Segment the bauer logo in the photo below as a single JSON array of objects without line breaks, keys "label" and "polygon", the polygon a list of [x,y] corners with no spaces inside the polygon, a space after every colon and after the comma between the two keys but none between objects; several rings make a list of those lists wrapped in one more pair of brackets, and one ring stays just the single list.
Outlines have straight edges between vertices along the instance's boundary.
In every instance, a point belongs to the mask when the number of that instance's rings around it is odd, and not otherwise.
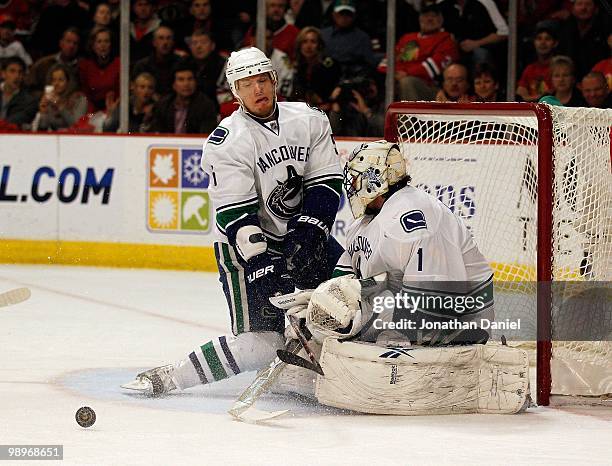
[{"label": "bauer logo", "polygon": [[147,193],[147,227],[151,232],[172,233],[180,232],[187,233],[200,233],[208,231],[210,227],[211,208],[209,196],[207,192],[208,184],[208,177],[199,166],[202,153],[201,148],[167,147],[158,147],[154,146],[147,149],[148,178]]}]

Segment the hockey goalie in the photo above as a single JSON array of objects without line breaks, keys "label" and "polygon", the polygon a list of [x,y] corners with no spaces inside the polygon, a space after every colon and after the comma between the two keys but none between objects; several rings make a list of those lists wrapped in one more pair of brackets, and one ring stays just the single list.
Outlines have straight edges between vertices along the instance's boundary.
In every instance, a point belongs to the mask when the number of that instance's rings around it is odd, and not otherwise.
[{"label": "hockey goalie", "polygon": [[[347,234],[347,249],[337,264],[334,277],[312,291],[305,291],[283,301],[288,315],[301,318],[316,341],[312,345],[322,344],[319,362],[325,375],[316,377],[314,391],[319,403],[369,413],[388,414],[519,413],[529,405],[529,375],[526,351],[490,342],[484,321],[493,319],[493,273],[464,222],[433,196],[410,185],[411,180],[398,145],[384,141],[364,143],[354,150],[344,169],[344,184],[355,220]],[[281,378],[281,385],[301,370],[292,366]]]}]

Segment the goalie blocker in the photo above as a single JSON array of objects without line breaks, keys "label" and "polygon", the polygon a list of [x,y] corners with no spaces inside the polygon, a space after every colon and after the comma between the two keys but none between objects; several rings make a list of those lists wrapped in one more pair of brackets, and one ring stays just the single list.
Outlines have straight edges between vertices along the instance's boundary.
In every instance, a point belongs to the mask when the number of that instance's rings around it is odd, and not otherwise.
[{"label": "goalie blocker", "polygon": [[326,338],[319,359],[326,376],[317,376],[315,394],[318,401],[325,405],[373,414],[416,415],[481,413],[486,414],[512,414],[524,411],[530,404],[528,358],[525,350],[497,345],[472,345],[444,347],[382,347],[370,343],[342,342],[334,338]]}]

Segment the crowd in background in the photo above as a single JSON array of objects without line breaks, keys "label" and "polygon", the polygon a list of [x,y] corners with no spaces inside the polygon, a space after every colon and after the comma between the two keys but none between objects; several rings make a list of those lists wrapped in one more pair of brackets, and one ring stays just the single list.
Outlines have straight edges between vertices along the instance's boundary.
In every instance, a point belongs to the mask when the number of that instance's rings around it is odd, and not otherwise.
[{"label": "crowd in background", "polygon": [[[0,131],[117,131],[119,127],[119,83],[122,63],[119,54],[119,0],[0,0]],[[131,0],[129,132],[174,133],[207,133],[238,107],[224,78],[225,63],[231,51],[255,44],[256,0]],[[384,87],[386,72],[386,2],[382,0],[266,0],[266,51],[278,73],[278,99],[307,102],[327,112],[335,134],[342,136],[382,136],[384,119]],[[394,90],[396,100],[428,100],[466,102],[505,101],[508,28],[507,16],[508,0],[397,0]],[[593,0],[524,0],[519,3],[516,100],[570,106],[612,108],[612,43],[610,2]]]}]

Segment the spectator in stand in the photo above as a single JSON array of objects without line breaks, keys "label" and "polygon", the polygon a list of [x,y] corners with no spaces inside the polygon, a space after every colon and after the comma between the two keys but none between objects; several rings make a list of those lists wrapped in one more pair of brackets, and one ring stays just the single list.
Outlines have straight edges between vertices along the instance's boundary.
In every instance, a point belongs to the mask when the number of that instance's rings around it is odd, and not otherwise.
[{"label": "spectator in stand", "polygon": [[174,74],[173,93],[161,98],[155,105],[153,109],[153,117],[150,132],[182,134],[208,134],[215,128],[218,122],[216,107],[213,101],[197,89],[195,71],[191,63],[184,60],[176,64],[173,70]]},{"label": "spectator in stand", "polygon": [[6,58],[15,56],[21,58],[28,67],[32,64],[32,59],[25,49],[21,42],[15,39],[15,34],[16,24],[13,18],[7,15],[0,16],[0,60]]},{"label": "spectator in stand", "polygon": [[134,63],[150,55],[152,48],[152,44],[154,37],[154,32],[157,30],[161,23],[156,14],[156,5],[153,0],[132,0],[132,18],[130,42],[130,62]]},{"label": "spectator in stand", "polygon": [[329,118],[333,133],[340,136],[354,136],[381,137],[384,132],[384,100],[378,91],[375,80],[369,77],[361,77],[350,80],[341,81],[331,94],[332,104]]},{"label": "spectator in stand", "polygon": [[341,71],[339,65],[330,57],[324,55],[324,45],[320,30],[314,27],[308,26],[301,30],[296,39],[296,67],[293,84],[293,95],[292,100],[306,101],[310,106],[315,106],[327,112],[331,107],[331,93],[336,88],[340,78]]},{"label": "spectator in stand", "polygon": [[81,36],[78,29],[71,27],[65,30],[59,42],[59,52],[41,58],[32,65],[26,77],[26,84],[31,92],[36,93],[41,93],[46,82],[48,73],[52,66],[56,64],[62,64],[68,67],[72,75],[75,82],[78,82],[78,55]]},{"label": "spectator in stand", "polygon": [[185,18],[178,22],[175,29],[176,35],[176,43],[179,48],[187,49],[189,47],[188,38],[193,36],[194,32],[198,30],[207,33],[210,38],[213,39],[217,47],[222,50],[232,50],[233,48],[228,34],[223,26],[223,23],[213,15],[211,0],[192,0],[189,10],[189,14]]},{"label": "spectator in stand", "polygon": [[69,67],[59,63],[57,63],[50,68],[48,75],[47,84],[52,86],[52,91],[43,93],[39,105],[39,112],[33,124],[33,130],[46,131],[52,131],[65,129],[69,128],[88,112],[88,102],[86,96],[78,90],[78,85]]},{"label": "spectator in stand", "polygon": [[[607,83],[610,90],[612,91],[612,57],[608,56],[610,57],[604,59],[599,62],[593,67],[592,71],[597,71],[602,73],[606,78]],[[607,40],[609,48],[612,52],[612,33],[610,33]]]},{"label": "spectator in stand", "polygon": [[524,70],[518,82],[516,94],[525,101],[530,102],[537,102],[544,95],[550,93],[552,86],[550,75],[550,62],[558,43],[558,28],[557,23],[549,20],[538,22],[536,28],[533,42],[537,57],[536,61],[528,65]]},{"label": "spectator in stand", "polygon": [[509,33],[508,25],[496,6],[494,0],[443,0],[439,5],[444,17],[444,25],[446,30],[454,35],[466,62],[473,68],[476,64],[485,62],[494,64],[496,58],[505,57],[500,43],[506,41]]},{"label": "spectator in stand", "polygon": [[216,48],[216,44],[211,35],[211,33],[200,29],[196,29],[191,36],[189,41],[189,45],[191,53],[195,66],[198,89],[206,95],[218,106],[217,94],[225,79],[224,71],[226,59],[218,54]]},{"label": "spectator in stand", "polygon": [[580,86],[580,88],[587,107],[602,108],[612,108],[612,95],[608,87],[605,76],[601,72],[593,71],[583,77]]},{"label": "spectator in stand", "polygon": [[112,92],[114,96],[119,96],[120,66],[120,59],[113,54],[112,39],[112,32],[107,28],[102,27],[91,32],[88,42],[89,57],[79,60],[79,79],[82,90],[95,110],[104,110],[106,102],[107,94]]},{"label": "spectator in stand", "polygon": [[564,56],[555,56],[551,61],[550,67],[551,71],[552,91],[549,95],[553,96],[559,101],[562,106],[575,107],[585,106],[586,104],[580,92],[576,89],[575,85],[576,81],[574,64],[570,57]]},{"label": "spectator in stand", "polygon": [[15,35],[24,43],[28,43],[32,32],[34,23],[37,22],[43,2],[34,2],[23,0],[2,0],[0,3],[0,17],[6,15],[11,17],[15,20],[16,26]]},{"label": "spectator in stand", "polygon": [[23,60],[20,57],[14,56],[3,60],[0,76],[3,80],[0,84],[1,95],[0,104],[0,120],[16,125],[21,129],[25,125],[29,126],[36,114],[37,102],[23,86],[26,66]]},{"label": "spectator in stand", "polygon": [[574,61],[576,68],[576,76],[579,80],[592,69],[595,64],[609,56],[609,48],[607,42],[609,31],[608,26],[605,22],[604,15],[600,15],[595,0],[575,0],[572,9],[572,15],[564,22],[562,38],[559,48],[560,53],[567,55]]},{"label": "spectator in stand", "polygon": [[381,59],[373,53],[370,38],[367,33],[355,26],[356,14],[356,8],[353,0],[335,0],[333,11],[333,26],[325,28],[321,31],[326,53],[341,66],[343,78],[367,75],[376,68]]},{"label": "spectator in stand", "polygon": [[103,2],[96,5],[93,15],[93,25],[89,30],[86,36],[87,36],[94,30],[101,27],[105,27],[111,30],[112,36],[113,52],[115,55],[119,55],[119,46],[120,42],[119,37],[119,21],[113,20],[111,6],[107,3]]},{"label": "spectator in stand", "polygon": [[113,30],[112,19],[112,13],[110,5],[108,3],[102,2],[97,5],[94,11],[93,18],[93,28],[100,27],[107,27]]},{"label": "spectator in stand", "polygon": [[38,53],[37,57],[51,54],[55,52],[56,45],[61,38],[65,30],[70,27],[74,27],[81,31],[85,31],[90,23],[90,17],[87,3],[74,0],[48,0],[42,11],[38,22],[33,33],[31,45]]},{"label": "spectator in stand", "polygon": [[285,17],[286,22],[294,25],[298,28],[301,29],[308,26],[320,27],[322,19],[322,3],[318,0],[289,0],[288,8]]},{"label": "spectator in stand", "polygon": [[172,29],[166,26],[161,26],[154,32],[152,45],[153,49],[149,56],[138,61],[134,64],[132,76],[136,76],[143,72],[147,72],[153,75],[156,81],[156,91],[161,97],[171,92],[174,80],[173,71],[173,67],[182,59],[179,55],[175,53],[173,33]]},{"label": "spectator in stand", "polygon": [[[149,73],[144,72],[138,75],[131,84],[131,93],[129,105],[129,120],[128,133],[145,133],[149,131],[151,123],[153,107],[156,101],[155,92],[155,78]],[[102,126],[102,131],[107,132],[116,132],[119,128],[119,100],[108,98],[106,109],[107,113]]]},{"label": "spectator in stand", "polygon": [[433,5],[426,5],[421,10],[419,17],[420,31],[405,34],[400,39],[395,48],[396,57],[395,70],[395,78],[399,91],[400,100],[416,101],[421,100],[433,100],[438,90],[436,84],[446,66],[459,59],[459,53],[455,42],[450,34],[442,29],[443,17],[437,6]]},{"label": "spectator in stand", "polygon": [[443,81],[442,88],[436,95],[435,100],[439,102],[458,102],[463,103],[470,102],[472,99],[469,93],[469,89],[468,70],[464,65],[457,63],[448,66],[443,73]]},{"label": "spectator in stand", "polygon": [[[285,19],[285,15],[287,8],[287,0],[266,0],[266,26],[273,32],[273,39],[272,44],[273,48],[278,49],[286,54],[293,60],[295,50],[295,40],[300,30],[295,26],[287,23]],[[243,46],[248,46],[255,43],[255,28],[251,27],[247,33],[243,41]]]},{"label": "spectator in stand", "polygon": [[483,63],[476,66],[473,76],[473,82],[474,96],[473,101],[478,102],[495,102],[499,101],[499,84],[496,71],[493,66],[487,63]]}]

